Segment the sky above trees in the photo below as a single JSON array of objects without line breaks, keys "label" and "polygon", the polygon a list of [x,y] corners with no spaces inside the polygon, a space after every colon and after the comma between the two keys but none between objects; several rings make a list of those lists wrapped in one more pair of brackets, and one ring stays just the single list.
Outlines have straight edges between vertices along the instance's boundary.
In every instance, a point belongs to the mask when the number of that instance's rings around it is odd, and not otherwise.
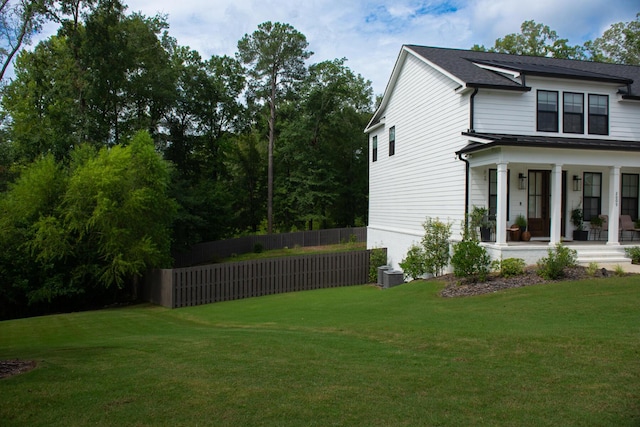
[{"label": "sky above trees", "polygon": [[[460,0],[438,1],[410,0],[355,0],[346,2],[341,0],[322,0],[311,2],[302,2],[298,0],[217,0],[213,2],[206,0],[128,0],[129,12],[140,11],[145,15],[167,14],[171,34],[182,45],[199,51],[204,58],[214,55],[234,55],[237,49],[237,41],[245,34],[253,32],[260,23],[267,21],[288,23],[305,35],[313,52],[312,62],[346,57],[350,68],[372,81],[375,94],[383,92],[402,43],[468,49],[475,44],[491,46],[498,37],[519,32],[522,21],[531,20],[547,25],[574,46],[598,38],[612,23],[632,21],[640,10],[635,1],[579,0],[539,0],[528,2],[515,2],[511,0]],[[45,38],[57,30],[57,25],[42,33]]]}]

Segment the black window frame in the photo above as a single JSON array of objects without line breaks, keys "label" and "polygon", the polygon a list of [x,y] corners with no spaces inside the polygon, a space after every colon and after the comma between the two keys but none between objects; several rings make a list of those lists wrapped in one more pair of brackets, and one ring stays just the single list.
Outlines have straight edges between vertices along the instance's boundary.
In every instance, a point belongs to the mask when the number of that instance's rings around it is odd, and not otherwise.
[{"label": "black window frame", "polygon": [[389,130],[389,156],[393,156],[395,153],[395,141],[396,137],[395,132],[395,126],[392,126]]},{"label": "black window frame", "polygon": [[[609,135],[609,95],[593,94],[588,94],[588,133],[595,135]],[[605,112],[604,114],[592,111],[592,98],[602,99],[606,100],[605,107]],[[597,123],[602,122],[604,123]]]},{"label": "black window frame", "polygon": [[[489,185],[488,192],[489,197],[488,200],[488,215],[491,220],[495,220],[497,213],[497,169],[493,168],[489,168],[488,185]],[[506,220],[509,221],[510,219],[510,208],[509,210],[510,202],[510,168],[507,171],[507,193],[506,197],[507,209],[507,216]]]},{"label": "black window frame", "polygon": [[[568,92],[563,92],[563,133],[584,134],[584,93]],[[580,97],[581,100],[579,105],[580,109],[580,113],[573,111],[568,111],[579,104],[572,102],[568,107],[567,102],[569,95],[573,98]]]},{"label": "black window frame", "polygon": [[[542,132],[559,132],[559,122],[558,118],[559,112],[559,91],[538,90],[536,97],[537,125],[536,130]],[[548,102],[541,104],[541,94],[555,94],[555,111],[548,109],[541,109],[541,105],[552,105]]]},{"label": "black window frame", "polygon": [[[634,174],[622,173],[621,176],[621,215],[630,215],[633,221],[637,221],[638,219],[639,200],[640,190],[640,174]],[[625,178],[634,178],[635,184],[631,183],[625,184]]]},{"label": "black window frame", "polygon": [[[596,172],[583,172],[583,217],[584,221],[589,221],[594,217],[596,217],[601,214],[602,198],[602,173]],[[597,177],[599,181],[598,186],[599,190],[597,195],[594,195],[593,186],[594,188],[593,180],[587,177]]]},{"label": "black window frame", "polygon": [[377,161],[378,147],[378,139],[377,135],[374,135],[372,138],[372,162],[376,162]]}]

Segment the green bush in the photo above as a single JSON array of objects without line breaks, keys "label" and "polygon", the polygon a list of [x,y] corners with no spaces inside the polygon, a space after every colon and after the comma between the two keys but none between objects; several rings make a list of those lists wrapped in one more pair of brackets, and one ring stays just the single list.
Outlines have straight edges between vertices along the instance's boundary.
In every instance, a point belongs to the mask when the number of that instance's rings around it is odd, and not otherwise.
[{"label": "green bush", "polygon": [[484,281],[489,273],[490,269],[491,260],[485,248],[480,245],[476,240],[469,240],[460,242],[454,245],[453,255],[451,261],[455,276],[469,278],[476,280]]},{"label": "green bush", "polygon": [[590,262],[586,270],[588,275],[591,276],[595,276],[599,268],[598,264],[595,262]]},{"label": "green bush", "polygon": [[449,242],[451,234],[451,223],[445,223],[436,218],[427,218],[423,225],[425,232],[421,242],[425,253],[425,267],[427,272],[436,276],[440,275],[449,262],[450,255],[449,248]]},{"label": "green bush", "polygon": [[387,265],[387,254],[386,249],[382,248],[373,248],[370,252],[369,280],[370,283],[377,283],[377,271],[378,267],[382,266]]},{"label": "green bush", "polygon": [[632,263],[635,264],[640,264],[640,247],[628,247],[630,248],[625,248],[625,251],[627,255],[628,256],[632,259]]},{"label": "green bush", "polygon": [[574,250],[562,245],[561,243],[558,243],[553,250],[551,249],[548,250],[548,256],[538,261],[538,274],[542,277],[548,280],[552,280],[560,278],[564,276],[564,268],[573,267],[577,265],[577,252]]},{"label": "green bush", "polygon": [[403,271],[406,278],[418,279],[427,273],[425,257],[425,253],[422,247],[414,244],[410,247],[406,257],[399,264]]},{"label": "green bush", "polygon": [[513,277],[524,274],[526,265],[524,260],[520,258],[506,258],[508,259],[498,260],[494,261],[493,266],[496,271],[503,277],[508,278]]},{"label": "green bush", "polygon": [[262,243],[258,242],[257,241],[254,245],[253,250],[254,253],[262,253],[264,249],[264,247]]}]

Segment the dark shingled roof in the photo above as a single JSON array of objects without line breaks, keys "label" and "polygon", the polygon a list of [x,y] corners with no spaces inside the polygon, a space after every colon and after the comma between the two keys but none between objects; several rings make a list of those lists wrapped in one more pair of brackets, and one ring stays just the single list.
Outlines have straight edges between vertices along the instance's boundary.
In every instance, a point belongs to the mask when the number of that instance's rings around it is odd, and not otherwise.
[{"label": "dark shingled roof", "polygon": [[640,151],[640,141],[609,140],[603,139],[579,138],[574,138],[543,136],[521,135],[486,133],[472,132],[462,132],[464,136],[487,140],[487,143],[472,142],[455,154],[465,154],[498,146],[527,147],[535,147],[577,149],[603,150],[616,151]]},{"label": "dark shingled roof", "polygon": [[[640,66],[635,66],[553,58],[515,55],[455,49],[429,47],[414,45],[405,45],[408,49],[445,70],[464,82],[470,87],[494,87],[515,90],[529,90],[520,84],[498,73],[476,66],[473,62],[519,72],[523,74],[582,80],[597,81],[616,83],[622,86],[621,93],[632,100],[640,96]],[[628,84],[630,92],[626,93]]]}]

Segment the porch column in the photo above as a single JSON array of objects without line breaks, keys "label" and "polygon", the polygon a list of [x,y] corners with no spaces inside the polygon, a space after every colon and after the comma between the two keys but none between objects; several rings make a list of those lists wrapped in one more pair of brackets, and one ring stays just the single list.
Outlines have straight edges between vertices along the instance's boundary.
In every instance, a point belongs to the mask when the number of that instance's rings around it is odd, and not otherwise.
[{"label": "porch column", "polygon": [[551,222],[550,227],[550,240],[549,245],[554,246],[561,241],[561,228],[562,186],[562,164],[555,164],[552,166],[551,183],[551,214],[550,218]]},{"label": "porch column", "polygon": [[507,163],[497,163],[497,200],[496,223],[496,245],[506,245],[507,211]]},{"label": "porch column", "polygon": [[609,219],[608,232],[608,238],[607,245],[619,245],[619,228],[620,206],[620,187],[621,179],[619,166],[614,166],[610,168],[609,179],[609,208],[608,215]]}]

